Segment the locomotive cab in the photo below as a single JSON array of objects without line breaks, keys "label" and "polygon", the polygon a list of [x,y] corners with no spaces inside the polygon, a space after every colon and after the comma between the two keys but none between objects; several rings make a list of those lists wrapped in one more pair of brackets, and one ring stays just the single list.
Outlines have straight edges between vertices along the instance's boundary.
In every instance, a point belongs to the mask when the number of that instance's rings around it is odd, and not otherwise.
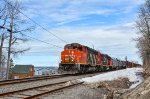
[{"label": "locomotive cab", "polygon": [[80,65],[85,64],[86,64],[86,49],[85,47],[81,45],[76,43],[71,43],[73,44],[68,44],[64,47],[64,51],[61,52],[61,61],[59,65],[59,72],[61,73],[62,70],[64,74],[66,70],[67,73],[69,73],[69,71],[74,71],[70,73],[73,74],[80,72],[79,69],[80,71]]},{"label": "locomotive cab", "polygon": [[85,51],[86,51],[84,46],[81,45],[76,43],[72,43],[74,44],[69,44],[64,47],[64,51],[61,52],[61,64],[75,64],[73,63],[84,64],[86,62],[85,58],[86,56]]}]

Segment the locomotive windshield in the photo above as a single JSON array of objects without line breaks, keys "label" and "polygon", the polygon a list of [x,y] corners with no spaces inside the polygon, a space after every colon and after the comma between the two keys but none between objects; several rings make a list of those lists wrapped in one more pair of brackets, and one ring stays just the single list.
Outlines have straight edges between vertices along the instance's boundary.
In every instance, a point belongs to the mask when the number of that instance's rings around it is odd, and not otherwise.
[{"label": "locomotive windshield", "polygon": [[79,50],[82,51],[82,47],[78,47],[74,46],[73,49]]},{"label": "locomotive windshield", "polygon": [[82,51],[82,49],[83,51],[82,46],[78,46],[69,45],[65,46],[65,50],[70,49],[74,49]]}]

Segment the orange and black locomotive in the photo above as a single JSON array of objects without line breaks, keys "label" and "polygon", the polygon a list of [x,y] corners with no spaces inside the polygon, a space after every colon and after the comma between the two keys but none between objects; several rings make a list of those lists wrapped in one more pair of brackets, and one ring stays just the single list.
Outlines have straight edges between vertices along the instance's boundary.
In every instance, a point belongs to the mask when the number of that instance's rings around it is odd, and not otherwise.
[{"label": "orange and black locomotive", "polygon": [[93,72],[104,71],[106,70],[119,69],[128,67],[128,63],[132,68],[131,63],[135,66],[139,65],[140,64],[135,64],[131,62],[126,61],[122,61],[115,58],[111,58],[109,55],[100,53],[99,51],[93,49],[83,45],[76,43],[71,43],[73,44],[69,44],[65,45],[64,49],[65,50],[61,52],[61,61],[59,65],[59,73],[68,74],[84,73]]}]

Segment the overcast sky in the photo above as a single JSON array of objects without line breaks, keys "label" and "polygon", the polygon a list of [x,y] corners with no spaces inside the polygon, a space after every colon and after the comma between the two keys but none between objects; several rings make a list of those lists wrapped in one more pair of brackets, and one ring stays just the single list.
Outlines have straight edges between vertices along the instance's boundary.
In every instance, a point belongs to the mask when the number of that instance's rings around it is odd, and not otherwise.
[{"label": "overcast sky", "polygon": [[[88,46],[100,51],[101,52],[120,59],[124,59],[126,55],[129,60],[137,61],[141,62],[136,49],[135,43],[133,40],[136,36],[135,23],[137,16],[139,6],[143,3],[144,0],[20,0],[25,9],[21,11],[26,14],[26,15],[51,32],[51,33],[44,30],[36,25],[36,29],[32,33],[28,34],[33,37],[45,41],[51,44],[46,44],[32,39],[27,43],[22,45],[22,47],[30,47],[31,50],[20,56],[14,59],[16,64],[33,64],[36,66],[58,66],[60,59],[60,54],[63,49],[64,45],[68,43],[80,43]],[[66,41],[67,43],[63,42],[59,39],[50,34],[53,33],[60,38]],[[57,48],[52,44],[62,47],[63,48]],[[32,21],[31,24],[35,24]]]}]

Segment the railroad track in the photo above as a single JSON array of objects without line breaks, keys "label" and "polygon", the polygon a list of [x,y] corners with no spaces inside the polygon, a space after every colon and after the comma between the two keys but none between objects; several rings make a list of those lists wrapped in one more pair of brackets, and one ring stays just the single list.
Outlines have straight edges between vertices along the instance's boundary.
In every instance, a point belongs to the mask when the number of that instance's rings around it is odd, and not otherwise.
[{"label": "railroad track", "polygon": [[0,81],[0,86],[12,84],[22,83],[29,82],[37,81],[41,80],[52,79],[66,77],[70,76],[68,75],[53,75],[51,76],[43,76],[31,78],[17,79],[10,80],[6,80]]},{"label": "railroad track", "polygon": [[78,82],[71,84],[68,85],[67,83],[70,81],[64,81],[62,82],[54,83],[40,86],[28,88],[19,90],[13,91],[2,93],[0,94],[0,98],[9,98],[7,99],[11,98],[9,99],[13,98],[18,99],[16,98],[21,99],[31,99],[41,97],[44,95],[55,93],[68,88],[71,87],[84,83],[82,82]]},{"label": "railroad track", "polygon": [[[39,76],[39,77],[34,77],[35,78],[13,79],[13,80],[2,80],[2,81],[0,81],[0,86],[4,86],[4,85],[17,84],[17,83],[26,83],[26,82],[33,82],[33,81],[46,80],[46,79],[55,79],[55,78],[69,77],[69,76],[82,76],[82,75],[86,75],[86,74],[76,74],[76,75],[71,75],[71,74],[70,75],[64,74],[63,75]],[[95,74],[97,74],[97,73],[106,73],[111,71],[105,71],[105,72],[96,72]],[[91,74],[91,73],[87,73],[87,74]],[[112,70],[113,72],[114,70]],[[93,73],[94,74],[94,73]]]},{"label": "railroad track", "polygon": [[[6,87],[6,91],[4,86],[4,90],[0,93],[0,99],[2,99],[6,97],[9,96],[9,98],[6,99],[13,99],[13,97],[15,97],[15,99],[16,99],[17,97],[20,99],[22,97],[22,98],[26,98],[29,99],[29,96],[31,99],[32,97],[37,97],[37,96],[40,96],[45,94],[52,93],[52,92],[56,92],[56,91],[62,90],[71,86],[64,86],[62,88],[57,88],[49,91],[49,92],[48,89],[45,90],[44,89],[42,90],[37,87],[38,86],[40,85],[41,86],[41,88],[45,86],[46,87],[47,86],[48,87],[48,86],[54,86],[54,84],[51,84],[49,82],[44,84],[44,85],[43,84],[38,84],[36,83],[36,85],[33,84],[33,86],[30,86],[30,87],[25,87],[26,86],[26,84],[23,85],[24,87],[21,89],[21,88],[18,88],[16,87],[17,89],[16,89],[12,87],[14,83],[15,84],[16,83],[20,84],[20,83],[24,83],[24,82],[27,83],[27,82],[38,81],[38,78],[39,80],[46,80],[47,81],[47,79],[49,80],[50,79],[50,81],[51,81],[51,79],[56,78],[56,81],[59,82],[59,81],[57,81],[57,78],[63,78],[64,77],[64,80],[61,81],[67,80],[65,79],[65,77],[69,77],[69,76],[77,76],[76,78],[73,77],[72,81],[74,79],[82,78],[83,75],[85,77],[84,75],[86,75],[86,77],[88,77],[91,76],[91,74],[82,74],[80,75],[80,74],[79,75],[53,75],[53,76],[41,76],[41,77],[35,77],[35,78],[17,79],[17,80],[0,81],[0,85],[7,85],[10,84],[11,86],[10,86],[10,90],[9,90],[9,87]],[[36,92],[38,92],[39,94],[32,95],[30,94],[29,90],[35,90],[34,88],[38,88],[36,89]],[[26,93],[19,93],[22,92],[23,89],[24,91],[29,92],[27,95]],[[74,84],[74,85],[70,85],[73,86],[77,84]],[[101,72],[101,73],[105,73],[105,72]],[[43,93],[39,93],[39,91]],[[68,80],[71,80],[71,79],[68,79]],[[45,85],[45,84],[48,84],[48,85]],[[31,87],[34,87],[34,88],[31,88]],[[37,91],[37,89],[39,90],[39,91]],[[96,73],[94,75],[98,73]],[[19,94],[17,94],[18,92]],[[15,85],[16,86],[17,84]],[[22,86],[19,86],[22,87]],[[78,77],[78,76],[80,76]],[[25,89],[25,88],[27,88]],[[98,74],[99,74],[99,73]],[[93,75],[93,74],[92,74]],[[72,77],[71,77],[72,78]],[[54,79],[55,80],[55,79]],[[34,82],[35,83],[35,82]],[[52,83],[52,82],[51,82]],[[65,83],[65,82],[64,82]],[[30,83],[31,84],[31,83]],[[11,84],[12,84],[12,85]],[[50,89],[50,88],[49,88]],[[12,97],[11,97],[12,96]]]}]

